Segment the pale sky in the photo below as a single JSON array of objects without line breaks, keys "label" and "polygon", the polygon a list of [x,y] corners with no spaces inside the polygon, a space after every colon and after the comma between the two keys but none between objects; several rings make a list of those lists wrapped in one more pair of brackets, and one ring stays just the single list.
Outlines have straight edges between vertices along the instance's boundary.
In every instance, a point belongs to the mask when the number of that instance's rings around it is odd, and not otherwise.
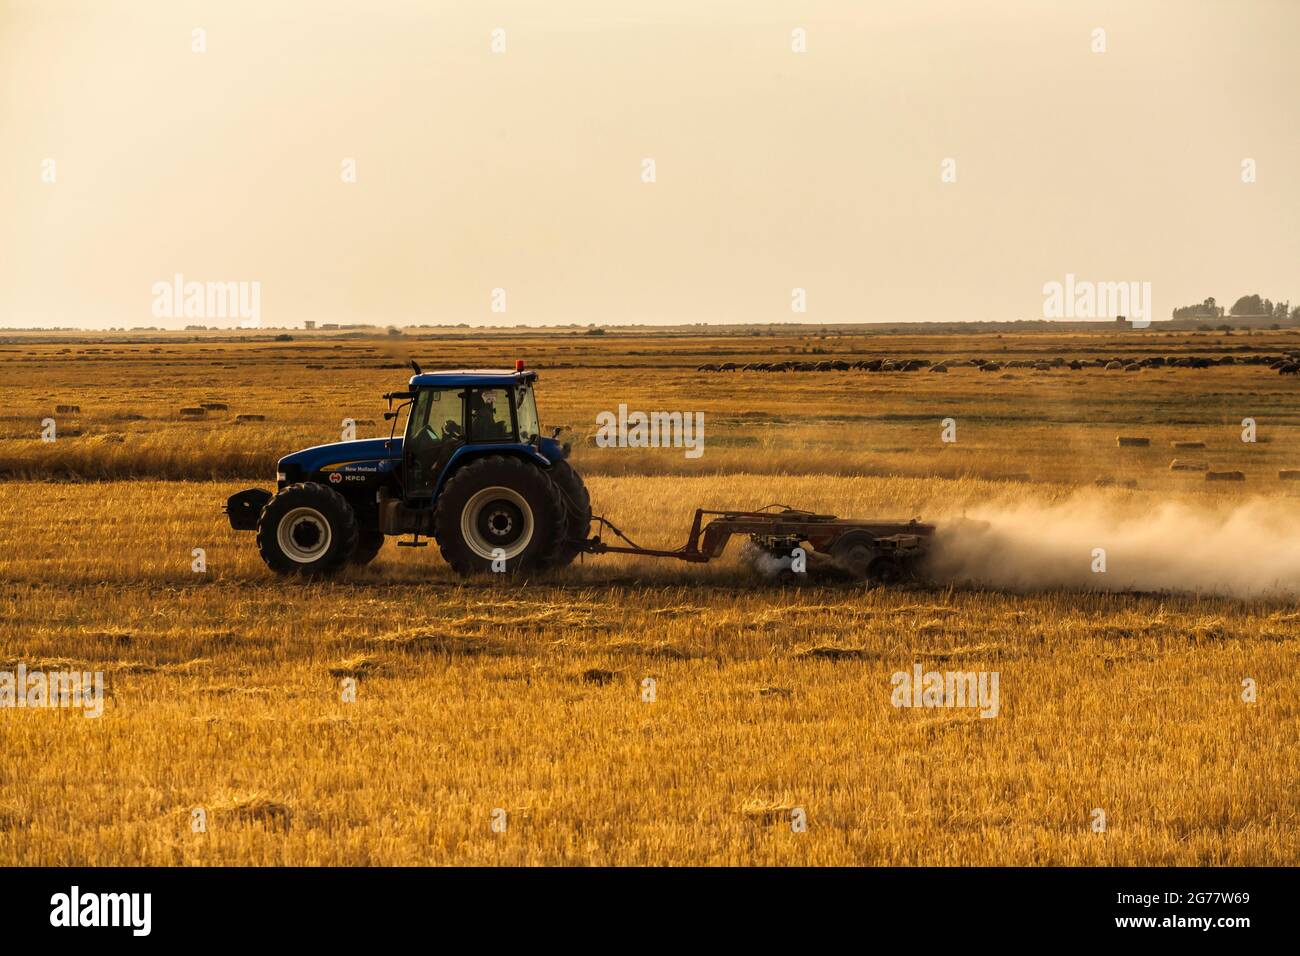
[{"label": "pale sky", "polygon": [[[1213,294],[1223,305],[1250,291],[1300,304],[1300,8],[1295,0],[980,0],[816,0],[589,0],[449,2],[301,0],[0,0],[0,326],[237,326],[237,317],[157,319],[151,310],[158,281],[258,282],[263,325],[329,322],[501,324],[1001,320],[1042,317],[1044,283],[1065,279],[1151,282],[1157,317]],[[807,312],[791,312],[792,289],[806,288]],[[491,312],[493,289],[505,289],[506,312]],[[791,50],[795,29],[806,30],[806,53]],[[1256,182],[1242,182],[1244,159],[1255,160]],[[643,182],[643,159],[654,159],[656,182]],[[342,181],[344,160],[355,159],[356,182]],[[493,53],[493,29],[504,29],[505,52]],[[205,31],[206,52],[193,52],[195,28]],[[955,161],[956,182],[941,181],[947,158]],[[1093,52],[1095,29],[1105,30],[1105,52]]]}]

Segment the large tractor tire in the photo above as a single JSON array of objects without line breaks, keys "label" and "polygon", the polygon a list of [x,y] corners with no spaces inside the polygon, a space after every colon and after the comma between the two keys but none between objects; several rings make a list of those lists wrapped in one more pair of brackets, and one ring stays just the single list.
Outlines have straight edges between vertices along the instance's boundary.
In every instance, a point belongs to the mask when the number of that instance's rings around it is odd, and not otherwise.
[{"label": "large tractor tire", "polygon": [[351,557],[350,562],[354,565],[362,566],[368,564],[374,560],[382,549],[385,542],[385,534],[376,530],[367,529],[359,531],[357,546]]},{"label": "large tractor tire", "polygon": [[566,537],[567,513],[560,490],[541,468],[516,458],[493,456],[471,462],[452,475],[439,495],[435,516],[435,536],[444,559],[461,576],[493,572],[495,561],[498,569],[508,573],[544,569],[555,566]]},{"label": "large tractor tire", "polygon": [[547,473],[562,493],[566,510],[566,536],[555,563],[555,567],[564,567],[571,563],[580,551],[577,543],[586,540],[590,536],[592,513],[589,493],[581,477],[567,461],[558,461]]},{"label": "large tractor tire", "polygon": [[336,573],[349,562],[357,548],[358,524],[352,507],[339,493],[321,483],[307,482],[288,486],[277,494],[262,510],[257,527],[257,544],[264,562],[276,573],[321,576]]}]

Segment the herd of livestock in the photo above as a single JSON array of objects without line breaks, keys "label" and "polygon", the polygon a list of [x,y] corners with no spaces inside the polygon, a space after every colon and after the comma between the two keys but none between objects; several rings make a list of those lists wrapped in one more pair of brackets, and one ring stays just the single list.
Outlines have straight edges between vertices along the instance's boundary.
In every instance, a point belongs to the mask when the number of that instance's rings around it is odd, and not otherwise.
[{"label": "herd of livestock", "polygon": [[1135,372],[1148,368],[1206,368],[1224,365],[1241,365],[1264,366],[1285,375],[1300,375],[1300,351],[1281,354],[1222,355],[1214,357],[1192,356],[1163,356],[1066,359],[1058,356],[1051,359],[990,360],[982,358],[947,359],[936,362],[926,359],[872,359],[849,362],[845,360],[760,362],[707,364],[698,365],[696,372],[824,372],[857,370],[873,372],[912,372],[924,370],[933,373],[947,373],[950,369],[966,367],[975,368],[982,372],[992,372],[1007,369],[1030,369],[1042,371],[1065,368],[1075,370],[1098,368],[1114,371]]}]

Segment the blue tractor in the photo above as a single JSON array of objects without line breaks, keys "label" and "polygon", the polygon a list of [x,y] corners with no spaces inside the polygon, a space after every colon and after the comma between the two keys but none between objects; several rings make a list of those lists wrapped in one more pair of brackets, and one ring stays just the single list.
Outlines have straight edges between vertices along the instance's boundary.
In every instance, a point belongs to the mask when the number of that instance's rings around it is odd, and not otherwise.
[{"label": "blue tractor", "polygon": [[[303,449],[278,462],[276,493],[255,487],[229,497],[226,509],[232,529],[254,531],[264,563],[282,575],[324,576],[374,560],[388,536],[413,536],[398,546],[425,547],[422,537],[435,539],[445,560],[463,577],[486,572],[543,571],[568,565],[585,547],[593,517],[587,488],[567,459],[570,447],[541,434],[533,387],[538,374],[517,361],[515,370],[422,372],[416,363],[406,391],[387,394],[393,426],[391,437],[339,442]],[[396,421],[407,410],[404,436],[396,436]]]}]

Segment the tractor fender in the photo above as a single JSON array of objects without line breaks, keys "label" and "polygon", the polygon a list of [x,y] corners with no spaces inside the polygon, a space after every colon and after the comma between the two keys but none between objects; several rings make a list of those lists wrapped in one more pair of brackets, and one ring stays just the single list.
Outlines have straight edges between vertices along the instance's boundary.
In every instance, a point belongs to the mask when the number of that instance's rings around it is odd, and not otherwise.
[{"label": "tractor fender", "polygon": [[450,477],[463,466],[477,459],[492,456],[498,456],[518,458],[543,469],[548,469],[552,464],[551,460],[537,450],[532,444],[512,443],[511,444],[467,445],[455,451],[442,471],[434,491],[434,499],[438,496]]}]

